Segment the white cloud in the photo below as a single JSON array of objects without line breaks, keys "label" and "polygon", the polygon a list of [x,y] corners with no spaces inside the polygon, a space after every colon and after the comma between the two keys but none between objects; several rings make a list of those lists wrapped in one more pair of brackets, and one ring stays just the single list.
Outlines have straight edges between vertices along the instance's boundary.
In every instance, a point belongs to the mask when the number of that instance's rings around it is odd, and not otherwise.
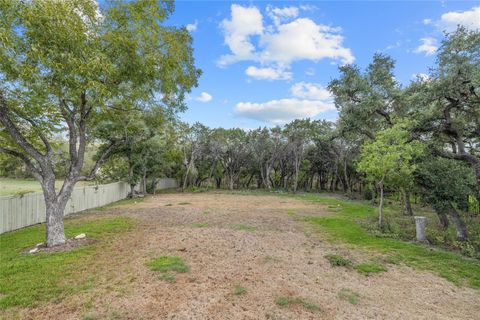
[{"label": "white cloud", "polygon": [[240,102],[235,107],[235,113],[240,116],[261,121],[265,121],[274,124],[281,124],[286,123],[294,119],[303,118],[309,118],[314,117],[323,112],[335,109],[333,104],[327,103],[320,101],[293,99],[283,99],[279,100],[273,100],[262,103]]},{"label": "white cloud", "polygon": [[201,96],[196,97],[195,100],[199,101],[204,103],[209,102],[213,99],[212,95],[210,95],[210,94],[206,92],[203,92],[199,95]]},{"label": "white cloud", "polygon": [[217,63],[222,66],[241,61],[253,61],[277,68],[287,69],[293,61],[306,60],[318,61],[324,59],[330,59],[344,63],[351,63],[355,60],[350,49],[343,46],[344,37],[340,35],[340,28],[335,28],[316,23],[308,18],[298,18],[299,11],[297,7],[275,8],[271,7],[267,8],[267,14],[274,17],[274,24],[264,26],[262,13],[255,7],[245,7],[238,5],[231,5],[231,18],[223,20],[221,27],[224,34],[225,42],[232,53],[223,55]]},{"label": "white cloud", "polygon": [[313,100],[320,100],[326,102],[331,102],[333,99],[332,95],[328,89],[319,84],[302,82],[300,82],[293,85],[290,89],[291,94],[296,97],[301,98]]},{"label": "white cloud", "polygon": [[222,56],[219,62],[220,65],[224,65],[241,60],[249,60],[254,58],[255,46],[250,41],[250,37],[256,35],[261,35],[263,32],[263,18],[259,10],[255,7],[244,7],[234,4],[231,7],[231,20],[224,19],[221,25],[225,36],[224,40],[233,54],[231,55]]},{"label": "white cloud", "polygon": [[457,12],[453,11],[442,14],[438,25],[440,29],[448,31],[452,31],[456,29],[458,25],[462,25],[469,29],[473,30],[480,29],[480,6],[474,7],[470,10]]},{"label": "white cloud", "polygon": [[421,82],[426,82],[430,80],[430,76],[424,73],[416,73],[412,75],[412,80],[418,81]]},{"label": "white cloud", "polygon": [[280,8],[276,7],[272,7],[273,6],[267,6],[267,13],[269,16],[273,21],[275,25],[279,25],[282,21],[285,21],[297,17],[299,13],[299,9],[298,8],[293,6],[289,7]]},{"label": "white cloud", "polygon": [[195,32],[197,30],[198,26],[198,20],[195,20],[195,22],[190,24],[188,24],[186,25],[186,29],[190,32]]},{"label": "white cloud", "polygon": [[422,23],[425,25],[430,25],[432,23],[432,19],[423,19]]},{"label": "white cloud", "polygon": [[427,56],[433,55],[437,51],[438,47],[436,39],[431,37],[428,37],[420,39],[421,43],[414,51],[416,53],[423,53]]},{"label": "white cloud", "polygon": [[286,71],[278,68],[273,68],[269,67],[263,68],[258,68],[254,66],[249,66],[245,71],[246,74],[251,77],[260,80],[286,80],[291,79],[291,72]]}]

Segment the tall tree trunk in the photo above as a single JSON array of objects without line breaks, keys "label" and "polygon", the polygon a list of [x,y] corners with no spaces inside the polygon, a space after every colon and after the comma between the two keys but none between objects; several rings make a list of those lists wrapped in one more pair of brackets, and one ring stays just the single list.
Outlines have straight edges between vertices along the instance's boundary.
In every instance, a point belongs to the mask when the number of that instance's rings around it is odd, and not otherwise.
[{"label": "tall tree trunk", "polygon": [[379,184],[380,192],[379,211],[379,226],[382,231],[383,229],[383,212],[384,194],[384,178],[386,177],[382,177],[382,179]]},{"label": "tall tree trunk", "polygon": [[443,230],[447,230],[449,225],[449,221],[447,213],[446,213],[444,208],[440,209],[441,208],[435,208],[435,210],[438,216],[441,226]]},{"label": "tall tree trunk", "polygon": [[411,203],[411,195],[410,191],[405,191],[405,214],[409,216],[413,216],[414,214]]},{"label": "tall tree trunk", "polygon": [[468,233],[466,225],[461,217],[454,207],[450,205],[449,207],[450,215],[455,226],[456,232],[456,239],[459,241],[466,241],[468,238]]},{"label": "tall tree trunk", "polygon": [[68,198],[67,196],[66,201],[62,201],[65,197],[58,197],[55,190],[55,177],[52,173],[52,176],[43,180],[42,186],[46,207],[46,241],[48,247],[64,244],[66,241],[64,230],[64,226],[63,217],[64,211]]}]

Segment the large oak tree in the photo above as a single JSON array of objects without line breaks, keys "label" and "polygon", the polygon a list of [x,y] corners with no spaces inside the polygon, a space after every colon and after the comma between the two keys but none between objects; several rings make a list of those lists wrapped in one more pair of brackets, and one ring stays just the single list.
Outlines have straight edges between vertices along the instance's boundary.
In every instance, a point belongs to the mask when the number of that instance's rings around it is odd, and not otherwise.
[{"label": "large oak tree", "polygon": [[[41,183],[46,204],[46,238],[48,246],[60,245],[66,241],[63,222],[64,209],[76,182],[93,178],[102,164],[123,141],[113,138],[95,139],[95,126],[109,120],[115,113],[148,108],[153,102],[157,105],[178,108],[183,106],[184,95],[196,84],[200,72],[194,65],[190,36],[186,29],[163,26],[164,21],[174,10],[173,2],[149,0],[135,1],[113,1],[101,8],[93,0],[33,1],[4,0],[0,2],[0,101],[0,151],[23,161],[36,179]],[[54,163],[56,150],[52,144],[54,137],[63,137],[69,140],[69,165],[61,190],[55,190],[56,173]],[[96,143],[100,151],[91,172],[83,172],[87,144]]]}]

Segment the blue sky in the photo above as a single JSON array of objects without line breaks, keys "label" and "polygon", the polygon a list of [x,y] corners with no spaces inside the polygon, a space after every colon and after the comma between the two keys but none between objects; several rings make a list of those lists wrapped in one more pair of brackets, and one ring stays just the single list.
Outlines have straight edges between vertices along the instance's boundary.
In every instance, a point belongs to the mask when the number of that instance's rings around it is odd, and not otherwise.
[{"label": "blue sky", "polygon": [[458,23],[471,28],[480,28],[480,2],[439,2],[429,1],[413,2],[369,1],[330,2],[314,1],[177,1],[175,12],[167,23],[179,26],[188,26],[194,40],[193,46],[197,66],[203,70],[198,87],[193,90],[188,100],[188,111],[180,115],[181,119],[190,123],[198,121],[212,127],[238,127],[246,129],[281,124],[296,118],[336,119],[336,113],[330,96],[325,87],[329,81],[338,75],[338,66],[345,63],[354,63],[363,68],[370,62],[374,53],[379,52],[391,55],[397,62],[395,76],[402,84],[408,84],[414,75],[428,72],[428,67],[434,65],[436,48],[440,45],[444,30],[453,30]]}]

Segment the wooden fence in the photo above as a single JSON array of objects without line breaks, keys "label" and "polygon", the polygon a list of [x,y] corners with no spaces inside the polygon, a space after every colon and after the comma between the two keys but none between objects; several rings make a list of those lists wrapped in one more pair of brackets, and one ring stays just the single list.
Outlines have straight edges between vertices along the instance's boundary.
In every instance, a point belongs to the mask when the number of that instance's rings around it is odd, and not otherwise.
[{"label": "wooden fence", "polygon": [[[0,197],[0,234],[6,232],[32,225],[45,222],[46,218],[44,197],[42,192],[36,193],[28,193],[21,196],[6,196]],[[124,182],[116,182],[116,183],[94,186],[75,187],[73,193],[66,206],[64,214],[66,215],[106,205],[126,198],[130,190],[130,186]],[[174,188],[178,186],[175,179],[164,178],[160,180],[157,185],[158,189]]]}]

